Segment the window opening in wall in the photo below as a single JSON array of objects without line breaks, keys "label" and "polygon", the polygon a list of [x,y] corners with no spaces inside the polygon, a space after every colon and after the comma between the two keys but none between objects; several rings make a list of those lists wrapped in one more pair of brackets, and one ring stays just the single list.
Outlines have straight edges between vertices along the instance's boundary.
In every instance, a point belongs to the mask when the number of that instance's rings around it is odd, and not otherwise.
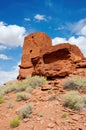
[{"label": "window opening in wall", "polygon": [[32,53],[32,50],[30,50],[30,53]]}]

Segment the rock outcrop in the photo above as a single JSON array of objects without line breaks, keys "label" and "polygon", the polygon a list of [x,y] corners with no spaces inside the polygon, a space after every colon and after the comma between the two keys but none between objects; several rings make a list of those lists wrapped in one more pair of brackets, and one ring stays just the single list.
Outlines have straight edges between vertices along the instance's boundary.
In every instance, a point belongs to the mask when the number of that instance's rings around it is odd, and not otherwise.
[{"label": "rock outcrop", "polygon": [[[44,33],[42,32],[38,32],[29,35],[25,37],[23,48],[22,57],[19,73],[18,79],[23,79],[27,77],[29,75],[40,75],[45,76],[49,78],[62,77],[64,77],[70,74],[75,73],[73,72],[77,69],[75,68],[84,67],[82,66],[86,67],[86,60],[80,50],[76,45],[72,45],[68,43],[65,43],[54,46],[52,46],[52,41],[50,37]],[[83,63],[82,64],[82,59],[85,62]]]},{"label": "rock outcrop", "polygon": [[34,33],[29,35],[25,37],[24,42],[22,56],[21,64],[20,67],[18,79],[19,77],[19,79],[27,77],[27,75],[32,75],[32,74],[34,71],[34,67],[31,60],[33,59],[31,58],[35,58],[39,56],[40,56],[40,55],[46,48],[50,48],[52,45],[52,41],[49,36],[42,32],[36,32],[38,33]]}]

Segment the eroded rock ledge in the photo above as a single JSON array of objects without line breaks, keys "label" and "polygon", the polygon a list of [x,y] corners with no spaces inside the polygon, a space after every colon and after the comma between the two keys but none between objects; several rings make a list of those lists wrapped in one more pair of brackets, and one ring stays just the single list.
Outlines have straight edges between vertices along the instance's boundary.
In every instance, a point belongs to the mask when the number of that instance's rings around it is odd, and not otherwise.
[{"label": "eroded rock ledge", "polygon": [[39,75],[49,77],[47,78],[63,77],[67,76],[71,74],[76,74],[86,76],[86,60],[83,55],[79,48],[75,45],[72,45],[68,43],[59,44],[55,46],[52,46],[52,41],[50,37],[46,34],[42,32],[38,32],[29,35],[25,37],[24,42],[22,54],[21,65],[18,67],[20,67],[18,79],[23,79],[27,77],[29,75]]}]

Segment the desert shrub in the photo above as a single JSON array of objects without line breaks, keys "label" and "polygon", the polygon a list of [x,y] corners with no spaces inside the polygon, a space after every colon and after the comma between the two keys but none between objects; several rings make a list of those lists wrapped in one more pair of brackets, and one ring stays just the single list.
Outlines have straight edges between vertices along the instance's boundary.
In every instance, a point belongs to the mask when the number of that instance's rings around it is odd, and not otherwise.
[{"label": "desert shrub", "polygon": [[32,77],[30,76],[28,77],[24,80],[18,82],[17,84],[16,91],[19,92],[26,90],[27,91],[31,93],[35,88],[41,86],[47,82],[46,78],[42,76],[34,76]]},{"label": "desert shrub", "polygon": [[1,97],[5,94],[3,90],[0,89],[0,97]]},{"label": "desert shrub", "polygon": [[26,89],[28,85],[26,80],[21,80],[23,81],[18,81],[16,88],[15,88],[17,92],[25,91],[25,89]]},{"label": "desert shrub", "polygon": [[33,92],[34,88],[33,88],[30,86],[26,88],[26,92],[31,93]]},{"label": "desert shrub", "polygon": [[2,96],[10,92],[14,91],[19,92],[26,91],[30,93],[37,87],[38,87],[46,83],[47,81],[45,77],[41,76],[36,76],[30,77],[31,76],[28,77],[24,80],[14,82],[10,82],[6,84],[1,87],[0,88],[0,96]]},{"label": "desert shrub", "polygon": [[11,82],[10,83],[6,83],[8,84],[2,86],[0,89],[0,96],[1,94],[4,95],[15,90],[16,84],[17,83]]},{"label": "desert shrub", "polygon": [[28,85],[29,86],[30,86],[34,89],[37,87],[39,87],[46,83],[47,81],[45,77],[41,76],[35,76],[31,77],[27,77],[27,80],[26,78]]},{"label": "desert shrub", "polygon": [[8,102],[7,107],[8,109],[13,108],[14,104],[12,102]]},{"label": "desert shrub", "polygon": [[23,92],[19,92],[18,94],[17,92],[17,101],[26,100],[30,98],[30,95]]},{"label": "desert shrub", "polygon": [[13,128],[18,127],[20,123],[20,122],[18,118],[15,118],[11,120],[10,123],[10,127]]},{"label": "desert shrub", "polygon": [[1,105],[4,101],[4,98],[2,97],[0,97],[0,103]]},{"label": "desert shrub", "polygon": [[67,116],[66,112],[65,114],[64,112],[61,117],[64,118],[68,117]]},{"label": "desert shrub", "polygon": [[86,96],[79,95],[81,94],[80,93],[75,91],[71,91],[67,93],[63,96],[64,106],[66,106],[74,110],[79,110],[79,111],[84,109],[85,107],[86,109]]},{"label": "desert shrub", "polygon": [[74,90],[79,89],[86,89],[86,79],[83,77],[78,76],[74,76],[72,77],[67,79],[65,83],[63,84],[63,88],[66,89],[70,89]]},{"label": "desert shrub", "polygon": [[9,86],[7,85],[4,89],[4,93],[7,94],[5,93],[9,93],[15,90],[15,87],[14,86],[10,86],[9,84]]},{"label": "desert shrub", "polygon": [[22,107],[19,111],[19,115],[20,119],[22,119],[30,117],[32,113],[32,105],[30,104],[26,104],[26,105]]}]

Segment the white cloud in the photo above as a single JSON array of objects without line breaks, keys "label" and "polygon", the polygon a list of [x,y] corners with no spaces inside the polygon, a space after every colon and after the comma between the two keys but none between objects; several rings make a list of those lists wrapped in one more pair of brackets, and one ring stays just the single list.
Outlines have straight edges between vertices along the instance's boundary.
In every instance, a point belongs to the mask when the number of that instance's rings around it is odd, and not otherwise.
[{"label": "white cloud", "polygon": [[0,43],[2,43],[4,45],[13,47],[11,46],[20,46],[23,42],[24,36],[26,31],[25,28],[17,25],[8,25],[3,22],[0,22]]},{"label": "white cloud", "polygon": [[81,30],[80,34],[86,36],[86,26],[84,26]]},{"label": "white cloud", "polygon": [[3,54],[0,54],[0,59],[5,60],[9,60],[12,59]]},{"label": "white cloud", "polygon": [[0,70],[0,85],[5,84],[3,83],[7,82],[11,80],[15,80],[17,77],[18,73],[15,71],[11,71],[7,72],[2,70]]},{"label": "white cloud", "polygon": [[16,79],[16,73],[14,71],[10,72],[2,71],[0,69],[0,85],[4,84],[4,83],[13,79]]},{"label": "white cloud", "polygon": [[77,38],[76,38],[73,36],[69,38],[68,41],[68,42],[73,43],[79,46],[80,46],[80,48],[86,47],[85,40],[86,42],[86,37],[80,36]]},{"label": "white cloud", "polygon": [[34,17],[36,20],[41,21],[47,21],[46,17],[45,16],[45,15],[36,14]]},{"label": "white cloud", "polygon": [[52,44],[55,45],[61,43],[67,43],[67,42],[66,38],[57,37],[53,39],[52,40]]},{"label": "white cloud", "polygon": [[52,39],[53,46],[54,45],[61,43],[67,43],[76,44],[81,50],[86,57],[86,47],[85,40],[86,42],[86,37],[80,36],[77,38],[76,38],[73,36],[68,39],[59,37],[54,37],[56,38]]},{"label": "white cloud", "polygon": [[6,46],[2,45],[0,45],[0,50],[3,50],[7,48]]},{"label": "white cloud", "polygon": [[31,19],[29,18],[24,18],[25,21],[31,21]]},{"label": "white cloud", "polygon": [[73,36],[69,37],[68,39],[61,37],[56,37],[53,39],[52,40],[53,45],[55,45],[59,43],[67,43],[76,44],[81,50],[85,57],[86,55],[86,17],[85,19],[81,19],[81,20],[73,24],[68,24],[69,29],[68,27],[68,29],[74,33],[76,33],[74,34],[78,36],[77,37]]},{"label": "white cloud", "polygon": [[18,74],[19,67],[18,69],[19,61],[18,64],[15,66],[14,66],[12,71],[7,71],[9,72],[2,70],[0,70],[0,85],[2,85],[7,82],[11,80],[15,80],[17,78]]}]

